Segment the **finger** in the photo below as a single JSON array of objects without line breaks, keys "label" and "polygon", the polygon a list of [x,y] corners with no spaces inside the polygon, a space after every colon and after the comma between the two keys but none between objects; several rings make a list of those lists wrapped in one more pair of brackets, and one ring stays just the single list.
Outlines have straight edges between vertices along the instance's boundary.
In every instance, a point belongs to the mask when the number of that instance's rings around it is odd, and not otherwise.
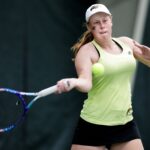
[{"label": "finger", "polygon": [[148,47],[144,45],[137,43],[139,42],[133,41],[135,46],[136,46],[142,50],[144,50],[148,49]]},{"label": "finger", "polygon": [[70,83],[68,79],[66,82],[66,83],[68,87],[70,87]]},{"label": "finger", "polygon": [[143,46],[138,43],[139,42],[134,41],[133,40],[134,45],[140,48]]},{"label": "finger", "polygon": [[65,80],[64,83],[65,89],[68,91],[70,88],[70,84],[69,80]]},{"label": "finger", "polygon": [[60,86],[58,84],[57,87],[57,93],[60,94],[62,93],[61,90]]}]

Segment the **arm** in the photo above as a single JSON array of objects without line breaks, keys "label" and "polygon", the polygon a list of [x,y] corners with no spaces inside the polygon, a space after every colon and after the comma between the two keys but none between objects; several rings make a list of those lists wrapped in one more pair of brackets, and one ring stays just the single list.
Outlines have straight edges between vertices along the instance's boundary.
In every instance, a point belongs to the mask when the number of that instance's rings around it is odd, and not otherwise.
[{"label": "arm", "polygon": [[150,67],[150,48],[146,46],[142,45],[135,41],[129,38],[125,37],[121,37],[120,39],[125,43],[130,46],[133,51],[134,56],[137,60],[146,65]]},{"label": "arm", "polygon": [[75,59],[75,65],[78,77],[77,81],[76,79],[76,84],[75,88],[80,91],[83,92],[88,92],[92,87],[92,75],[91,70],[92,64],[90,52],[90,47],[91,46],[87,45],[83,47],[79,50],[79,51]]},{"label": "arm", "polygon": [[149,67],[150,67],[150,48],[146,46],[140,44],[134,41],[133,40],[134,46],[134,54],[135,58],[139,60],[141,62]]},{"label": "arm", "polygon": [[[78,78],[69,78],[63,79],[59,81],[58,81],[57,85],[58,89],[58,93],[66,92],[71,90],[71,89],[75,88],[80,91],[83,92],[88,92],[92,87],[92,71],[91,73],[92,63],[97,60],[98,55],[96,51],[95,50],[94,46],[90,43],[87,44],[81,47],[79,51],[76,56],[75,61],[75,67],[77,72]],[[70,86],[66,86],[68,85],[63,83],[67,83],[68,81],[69,85]]]}]

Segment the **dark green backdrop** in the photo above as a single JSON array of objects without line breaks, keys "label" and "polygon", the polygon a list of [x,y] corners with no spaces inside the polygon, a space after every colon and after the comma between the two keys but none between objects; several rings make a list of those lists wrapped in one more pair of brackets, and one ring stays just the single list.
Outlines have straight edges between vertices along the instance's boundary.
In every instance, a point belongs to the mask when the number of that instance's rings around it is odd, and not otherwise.
[{"label": "dark green backdrop", "polygon": [[[135,117],[139,126],[140,132],[141,132],[141,136],[143,141],[145,150],[150,150],[150,113],[150,68],[149,68],[144,65],[140,63],[139,63],[137,71],[137,76],[136,76],[134,89],[133,96],[133,104],[135,108]],[[148,8],[147,20],[145,25],[145,29],[142,43],[150,47],[150,29],[149,31],[150,24],[150,9],[149,10]],[[150,4],[149,3],[149,8],[150,8]]]},{"label": "dark green backdrop", "polygon": [[[89,1],[85,0],[77,0],[73,1],[69,0],[57,0],[53,1],[47,0],[2,0],[0,3],[0,77],[0,86],[18,89],[18,90],[33,91],[37,91],[41,89],[55,84],[59,79],[67,77],[75,77],[76,75],[73,62],[71,60],[71,53],[70,48],[84,30],[83,24],[84,22],[84,12],[88,6],[95,2],[94,0]],[[69,150],[70,148],[72,135],[76,124],[83,101],[86,95],[73,90],[72,92],[60,95],[54,95],[47,97],[42,100],[37,102],[30,111],[28,117],[24,123],[12,132],[0,135],[0,150],[7,150]],[[150,83],[150,73],[149,69],[141,64],[139,64],[136,79],[133,97],[133,102],[135,109],[135,116],[141,132],[142,137],[146,150],[150,149],[149,139],[150,131],[149,107],[150,107],[149,97]],[[143,43],[149,45],[150,32],[148,28],[150,24],[148,16]]]},{"label": "dark green backdrop", "polygon": [[[43,88],[45,88],[54,84],[59,80],[66,77],[75,77],[76,75],[73,63],[71,59],[72,55],[70,48],[72,45],[78,38],[84,30],[83,26],[84,20],[84,13],[87,7],[95,1],[77,0],[73,1],[67,0],[11,0],[2,0],[0,3],[0,74],[0,87],[7,87],[25,91],[37,91]],[[12,132],[0,135],[0,149],[5,150],[69,150],[70,148],[72,136],[76,122],[79,116],[79,112],[81,108],[83,100],[86,95],[78,92],[75,90],[69,93],[60,95],[53,95],[45,98],[34,105],[30,111],[28,117],[24,123]]]}]

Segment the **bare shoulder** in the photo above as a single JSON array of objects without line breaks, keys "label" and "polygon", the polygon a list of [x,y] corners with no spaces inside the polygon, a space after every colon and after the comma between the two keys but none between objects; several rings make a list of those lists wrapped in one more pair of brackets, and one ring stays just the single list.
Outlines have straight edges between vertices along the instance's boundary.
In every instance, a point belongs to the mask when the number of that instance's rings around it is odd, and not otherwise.
[{"label": "bare shoulder", "polygon": [[134,46],[133,39],[130,38],[125,36],[120,37],[118,39],[120,40],[129,46],[130,46],[130,47],[132,50]]},{"label": "bare shoulder", "polygon": [[89,59],[93,62],[96,61],[97,57],[98,58],[97,50],[96,52],[94,45],[90,42],[86,44],[81,47],[78,52],[76,56],[76,60],[82,59],[86,60],[84,59]]},{"label": "bare shoulder", "polygon": [[88,55],[92,50],[93,48],[94,50],[94,47],[92,43],[90,42],[82,46],[81,47],[79,50],[78,54],[76,55],[85,54],[83,55]]}]

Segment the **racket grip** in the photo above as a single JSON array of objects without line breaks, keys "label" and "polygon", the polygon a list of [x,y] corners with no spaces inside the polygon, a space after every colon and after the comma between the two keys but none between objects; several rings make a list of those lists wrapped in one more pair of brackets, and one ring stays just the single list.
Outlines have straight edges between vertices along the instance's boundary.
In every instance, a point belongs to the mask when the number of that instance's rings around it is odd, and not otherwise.
[{"label": "racket grip", "polygon": [[53,86],[52,86],[43,90],[39,91],[38,94],[39,97],[44,97],[48,95],[56,92],[57,90],[57,86],[55,85]]}]

